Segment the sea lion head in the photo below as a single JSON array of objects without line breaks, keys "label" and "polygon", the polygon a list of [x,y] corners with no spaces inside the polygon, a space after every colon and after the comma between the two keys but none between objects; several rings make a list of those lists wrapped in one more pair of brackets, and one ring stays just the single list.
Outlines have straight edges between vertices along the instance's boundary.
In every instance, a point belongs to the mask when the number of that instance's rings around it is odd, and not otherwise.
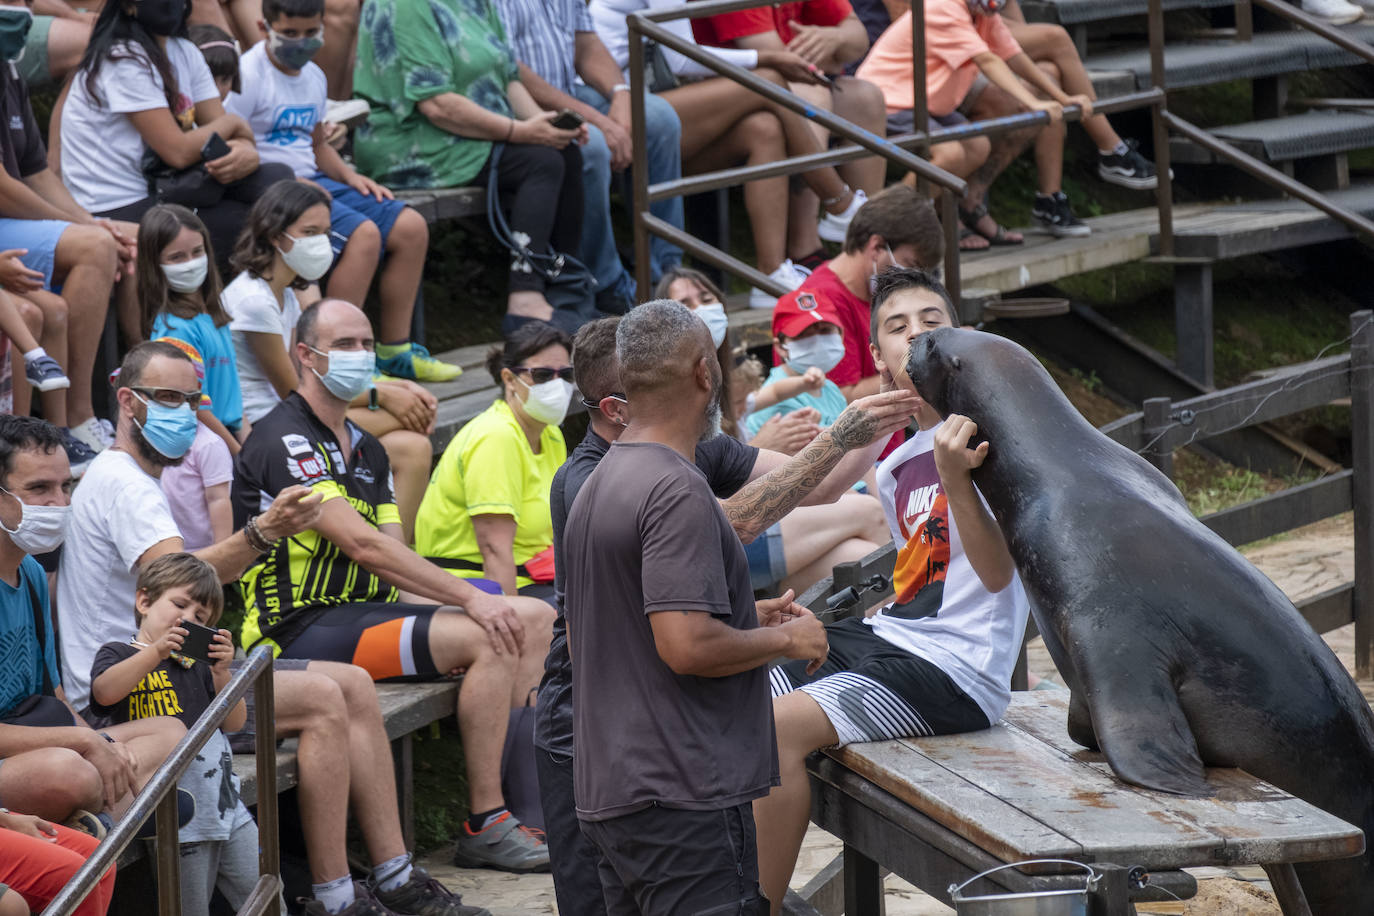
[{"label": "sea lion head", "polygon": [[938,328],[922,334],[911,343],[905,367],[920,396],[942,416],[960,414],[976,419],[987,414],[988,406],[1011,407],[1022,405],[1037,411],[1046,404],[1064,401],[1063,395],[1038,360],[1028,351],[1014,342],[990,333],[960,328]]}]

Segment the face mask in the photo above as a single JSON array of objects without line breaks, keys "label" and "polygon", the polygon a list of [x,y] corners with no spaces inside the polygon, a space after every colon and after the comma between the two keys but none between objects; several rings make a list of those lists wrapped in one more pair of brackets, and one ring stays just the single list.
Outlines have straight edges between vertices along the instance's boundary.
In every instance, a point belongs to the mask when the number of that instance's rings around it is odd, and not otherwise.
[{"label": "face mask", "polygon": [[170,288],[176,292],[187,293],[194,292],[200,289],[205,280],[208,273],[208,258],[205,254],[184,262],[160,265]]},{"label": "face mask", "polygon": [[329,362],[329,370],[323,376],[311,366],[311,370],[331,394],[343,401],[350,402],[370,387],[375,370],[375,353],[368,350],[331,350],[325,353],[310,346],[311,351],[322,356],[327,355]]},{"label": "face mask", "polygon": [[190,406],[184,403],[176,407],[169,407],[155,401],[149,402],[135,392],[135,397],[147,406],[146,420],[138,425],[148,443],[159,453],[169,459],[181,459],[189,450],[196,435],[198,423],[195,413]]},{"label": "face mask", "polygon": [[269,28],[267,39],[268,50],[276,61],[289,70],[299,70],[312,60],[323,45],[323,38],[317,35],[298,38],[285,38]]},{"label": "face mask", "polygon": [[186,17],[187,7],[186,0],[137,0],[135,7],[135,17],[151,34],[159,36],[169,36],[179,31]]},{"label": "face mask", "polygon": [[785,346],[788,367],[802,375],[811,367],[819,368],[824,374],[830,371],[841,361],[846,351],[840,334],[819,334],[814,336],[789,341]]},{"label": "face mask", "polygon": [[573,384],[558,378],[531,386],[526,384],[517,374],[516,378],[526,387],[528,394],[522,406],[528,416],[538,422],[554,426],[560,425],[566,415],[573,391]]},{"label": "face mask", "polygon": [[[871,267],[871,274],[868,280],[869,296],[871,300],[876,291],[877,282],[879,274],[876,261]],[[890,263],[889,267],[896,267],[896,261],[890,246],[884,244],[890,259]]]},{"label": "face mask", "polygon": [[725,340],[728,330],[728,319],[723,305],[716,303],[697,306],[694,312],[708,327],[714,348],[718,349]]},{"label": "face mask", "polygon": [[13,60],[19,56],[22,51],[33,21],[32,12],[25,7],[2,7],[0,11],[0,56],[7,60]]},{"label": "face mask", "polygon": [[333,263],[334,255],[328,235],[319,235],[297,238],[289,235],[285,236],[294,242],[291,251],[282,251],[278,248],[286,265],[300,277],[308,281],[317,280],[325,274]]},{"label": "face mask", "polygon": [[10,491],[0,487],[1,491],[16,499],[21,506],[21,519],[16,529],[10,529],[0,520],[0,527],[17,547],[27,554],[34,555],[46,553],[55,549],[64,542],[71,506],[46,506],[26,504]]}]

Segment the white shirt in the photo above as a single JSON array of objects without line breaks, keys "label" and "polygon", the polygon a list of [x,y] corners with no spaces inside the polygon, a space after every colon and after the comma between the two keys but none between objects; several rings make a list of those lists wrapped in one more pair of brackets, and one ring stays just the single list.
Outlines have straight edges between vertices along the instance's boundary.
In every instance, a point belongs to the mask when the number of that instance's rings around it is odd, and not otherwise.
[{"label": "white shirt", "polygon": [[64,692],[78,711],[89,704],[90,671],[97,651],[105,642],[130,640],[138,630],[134,616],[136,562],[148,549],[162,541],[181,536],[157,479],[147,474],[127,452],[108,449],[96,456],[73,495],[71,517],[61,556],[58,578],[58,612]]},{"label": "white shirt", "polygon": [[289,357],[292,334],[299,319],[301,310],[294,291],[289,287],[283,293],[284,304],[279,306],[267,281],[243,271],[223,291],[221,301],[231,319],[230,328],[243,398],[243,417],[250,423],[255,423],[273,409],[281,400],[264,369],[252,351],[245,336],[247,332],[280,334],[283,347]]},{"label": "white shirt", "polygon": [[278,162],[291,167],[298,177],[311,178],[318,173],[312,137],[315,126],[324,120],[327,95],[326,78],[319,66],[310,62],[295,76],[288,75],[274,65],[266,52],[266,42],[259,42],[240,57],[241,93],[232,93],[225,101],[226,110],[244,118],[253,130],[256,147],[262,162]]},{"label": "white shirt", "polygon": [[[145,145],[128,114],[168,108],[160,75],[138,45],[123,45],[119,53],[134,55],[103,62],[96,82],[98,102],[86,90],[86,70],[77,71],[61,116],[61,177],[78,204],[91,213],[101,213],[140,201],[150,196],[142,167]],[[173,113],[185,128],[192,125],[195,104],[219,97],[214,80],[199,50],[187,39],[169,38],[166,49],[179,90],[177,108]]]},{"label": "white shirt", "polygon": [[915,618],[890,616],[892,605],[865,621],[879,637],[936,665],[979,705],[991,723],[999,720],[1010,700],[1010,679],[1022,642],[1029,607],[1019,576],[997,594],[988,592],[969,563],[935,466],[933,448],[936,429],[920,431],[881,462],[877,474],[880,497],[898,552],[893,584],[898,604],[909,600],[939,613]]},{"label": "white shirt", "polygon": [[[633,12],[679,6],[682,0],[590,0],[589,7],[597,34],[623,72],[627,69],[629,61],[629,34],[625,16]],[[715,71],[703,66],[664,46],[660,46],[669,67],[675,75],[692,78],[719,76]],[[758,62],[757,50],[703,47],[701,49],[720,59],[746,69],[754,69]],[[695,44],[689,19],[678,19],[658,24],[681,40]]]}]

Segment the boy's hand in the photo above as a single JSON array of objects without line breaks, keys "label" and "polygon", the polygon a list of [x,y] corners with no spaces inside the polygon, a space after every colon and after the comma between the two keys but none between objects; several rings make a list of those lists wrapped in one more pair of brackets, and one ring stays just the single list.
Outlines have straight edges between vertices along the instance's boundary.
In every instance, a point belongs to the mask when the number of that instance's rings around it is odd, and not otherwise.
[{"label": "boy's hand", "polygon": [[232,634],[226,629],[219,629],[211,641],[207,651],[213,667],[219,671],[228,672],[229,662],[234,658],[234,648],[232,640]]},{"label": "boy's hand", "polygon": [[28,268],[20,259],[28,249],[8,249],[0,252],[0,286],[10,292],[21,294],[43,288],[44,281],[44,273]]},{"label": "boy's hand", "polygon": [[1031,111],[1045,111],[1049,116],[1049,120],[1051,124],[1059,122],[1063,116],[1063,109],[1060,103],[1056,101],[1036,99],[1029,106]]},{"label": "boy's hand", "polygon": [[364,175],[355,171],[347,183],[352,189],[365,196],[371,196],[378,201],[394,199],[394,194],[387,188],[381,185]]},{"label": "boy's hand", "polygon": [[190,634],[188,630],[180,626],[175,626],[150,645],[158,654],[160,658],[165,660],[174,652],[180,652],[183,646],[185,637]]},{"label": "boy's hand", "polygon": [[814,393],[819,393],[826,379],[826,375],[817,367],[813,366],[808,368],[802,377],[805,382],[806,389]]},{"label": "boy's hand", "polygon": [[1065,106],[1078,105],[1081,110],[1081,120],[1085,120],[1092,116],[1093,108],[1093,100],[1085,94],[1078,94],[1076,95],[1068,95],[1061,102]]},{"label": "boy's hand", "polygon": [[934,455],[938,473],[943,480],[951,479],[951,475],[968,475],[972,470],[981,466],[989,452],[989,443],[984,441],[975,448],[969,448],[969,442],[977,434],[978,426],[966,416],[952,414],[942,423],[935,436]]},{"label": "boy's hand", "polygon": [[322,126],[325,142],[337,151],[341,150],[347,141],[348,129],[346,125],[325,121]]}]

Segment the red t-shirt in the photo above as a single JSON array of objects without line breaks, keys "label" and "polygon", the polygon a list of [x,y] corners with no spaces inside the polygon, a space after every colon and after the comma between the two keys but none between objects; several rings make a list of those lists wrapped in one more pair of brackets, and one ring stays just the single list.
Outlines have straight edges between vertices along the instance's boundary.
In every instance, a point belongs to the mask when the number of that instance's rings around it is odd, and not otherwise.
[{"label": "red t-shirt", "polygon": [[827,262],[819,266],[797,289],[779,299],[779,303],[795,301],[798,295],[810,293],[831,309],[839,320],[843,333],[845,353],[839,364],[828,373],[828,378],[838,386],[845,387],[877,374],[869,347],[870,331],[870,301],[858,297],[835,275]]},{"label": "red t-shirt", "polygon": [[785,45],[793,39],[793,33],[787,22],[794,21],[805,25],[824,26],[835,26],[854,13],[848,0],[809,0],[809,2],[784,2],[774,7],[765,7],[720,14],[691,20],[695,39],[699,44],[718,47],[733,47],[734,39],[775,30]]}]

